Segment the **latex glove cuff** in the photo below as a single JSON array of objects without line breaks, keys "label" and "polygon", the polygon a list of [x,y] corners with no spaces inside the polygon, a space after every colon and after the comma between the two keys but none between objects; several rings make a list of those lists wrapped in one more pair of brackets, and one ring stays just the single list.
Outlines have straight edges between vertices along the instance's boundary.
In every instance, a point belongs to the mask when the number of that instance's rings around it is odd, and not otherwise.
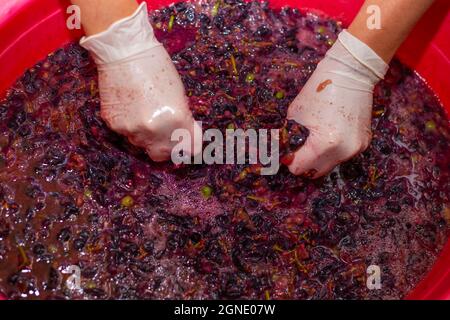
[{"label": "latex glove cuff", "polygon": [[114,63],[142,53],[161,45],[154,35],[154,31],[148,19],[147,3],[143,2],[139,7],[134,14],[116,22],[109,27],[106,31],[87,37],[83,37],[80,41],[80,45],[89,51],[92,55],[97,65],[108,64]]},{"label": "latex glove cuff", "polygon": [[[326,55],[328,59],[334,60],[342,66],[339,71],[339,74],[353,83],[355,82],[364,83],[363,87],[369,86],[369,90],[372,90],[374,85],[383,79],[389,68],[389,65],[368,46],[363,42],[354,36],[346,30],[344,30],[339,34],[338,39],[332,48],[328,51]],[[356,88],[360,86],[357,84]]]}]

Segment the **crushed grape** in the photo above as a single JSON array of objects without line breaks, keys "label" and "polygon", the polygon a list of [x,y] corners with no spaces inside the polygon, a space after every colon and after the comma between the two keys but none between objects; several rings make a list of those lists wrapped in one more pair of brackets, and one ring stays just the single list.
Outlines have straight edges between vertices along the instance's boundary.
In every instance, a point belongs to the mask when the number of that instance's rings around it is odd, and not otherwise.
[{"label": "crushed grape", "polygon": [[[317,181],[291,175],[285,166],[275,176],[261,176],[257,165],[179,166],[152,163],[144,153],[107,128],[101,119],[96,67],[86,52],[76,43],[53,53],[25,73],[0,104],[0,292],[13,299],[60,298],[127,299],[389,299],[405,297],[430,269],[447,240],[450,222],[449,152],[450,133],[448,120],[438,100],[422,80],[399,62],[393,62],[387,78],[377,86],[374,97],[373,142],[366,152],[335,169],[329,176]],[[309,134],[305,127],[285,120],[287,109],[342,29],[341,24],[325,17],[289,8],[274,10],[264,3],[228,0],[196,3],[180,3],[151,13],[149,17],[159,39],[169,51],[185,85],[194,116],[207,128],[282,129],[283,163],[288,163],[293,153],[304,144]],[[81,290],[69,290],[65,283],[68,275],[61,272],[70,266],[79,266],[82,275]],[[369,290],[366,285],[367,269],[371,264],[381,267],[382,290]]]}]

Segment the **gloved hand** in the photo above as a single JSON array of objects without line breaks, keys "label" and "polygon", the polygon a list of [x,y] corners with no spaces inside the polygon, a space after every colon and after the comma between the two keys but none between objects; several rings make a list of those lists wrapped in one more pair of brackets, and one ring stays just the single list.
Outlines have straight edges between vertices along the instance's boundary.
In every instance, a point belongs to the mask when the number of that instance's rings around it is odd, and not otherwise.
[{"label": "gloved hand", "polygon": [[316,179],[328,173],[337,165],[348,160],[366,149],[369,145],[372,137],[371,126],[373,95],[374,86],[384,77],[388,69],[388,65],[369,47],[347,31],[343,31],[339,36],[337,41],[328,52],[302,90],[288,110],[288,118],[296,121],[307,127],[310,131],[310,135],[303,147],[296,152],[294,160],[289,166],[289,170],[296,175],[306,175]]},{"label": "gloved hand", "polygon": [[[90,52],[98,66],[99,78],[99,87],[101,102],[101,115],[110,128],[127,137],[134,145],[144,148],[153,161],[164,161],[170,159],[172,149],[178,142],[171,142],[172,132],[176,129],[188,129],[194,138],[194,130],[199,129],[190,112],[187,99],[182,81],[166,50],[158,41],[148,20],[147,6],[144,2],[134,14],[113,24],[108,30],[81,40],[80,44]],[[192,154],[199,152],[201,145],[194,145],[192,141],[190,146],[186,146],[185,151],[193,150]]]}]

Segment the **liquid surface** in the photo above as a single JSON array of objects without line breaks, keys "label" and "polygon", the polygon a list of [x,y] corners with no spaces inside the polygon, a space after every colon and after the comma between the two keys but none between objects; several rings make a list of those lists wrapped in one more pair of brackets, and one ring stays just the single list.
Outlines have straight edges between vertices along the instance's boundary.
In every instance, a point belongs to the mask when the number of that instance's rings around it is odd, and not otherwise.
[{"label": "liquid surface", "polygon": [[[186,299],[340,299],[344,298],[373,299],[403,298],[429,271],[447,239],[450,221],[449,152],[450,133],[448,120],[437,99],[420,78],[398,62],[394,62],[385,80],[376,87],[373,120],[374,139],[369,149],[363,154],[337,168],[327,177],[318,181],[292,176],[284,166],[276,176],[260,177],[256,166],[181,166],[152,163],[145,154],[108,129],[100,118],[96,68],[86,52],[75,43],[52,54],[25,74],[0,104],[0,292],[13,299],[57,298]],[[338,22],[290,9],[273,11],[264,4],[226,0],[215,3],[180,4],[151,13],[150,19],[159,38],[169,50],[185,84],[195,118],[202,121],[205,128],[280,128],[284,126],[287,108],[303,86],[342,28]],[[366,270],[371,265],[380,266],[382,290],[368,290]],[[66,284],[69,275],[62,272],[72,265],[81,270],[81,290],[69,290]],[[294,144],[306,138],[305,132]]]}]

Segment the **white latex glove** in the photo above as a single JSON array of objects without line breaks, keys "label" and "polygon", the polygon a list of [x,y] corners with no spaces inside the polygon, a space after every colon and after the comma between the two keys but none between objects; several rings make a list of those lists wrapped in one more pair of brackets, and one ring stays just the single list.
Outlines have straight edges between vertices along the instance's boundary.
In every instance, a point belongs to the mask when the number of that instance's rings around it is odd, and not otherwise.
[{"label": "white latex glove", "polygon": [[339,36],[338,40],[328,52],[302,90],[288,110],[288,118],[296,121],[307,127],[310,131],[310,135],[303,147],[296,152],[294,160],[289,166],[289,170],[296,175],[305,175],[315,178],[322,176],[328,173],[337,165],[348,160],[366,149],[369,145],[372,137],[371,128],[371,122],[374,86],[384,77],[388,69],[388,65],[369,47],[347,31],[343,31]]},{"label": "white latex glove", "polygon": [[[182,81],[169,55],[160,42],[155,38],[153,29],[148,20],[148,15],[146,3],[142,3],[135,13],[131,16],[116,22],[106,31],[81,40],[80,44],[91,53],[98,67],[99,77],[99,87],[101,102],[101,115],[110,128],[121,134],[125,135],[134,145],[144,148],[153,161],[164,161],[170,159],[172,149],[177,142],[171,142],[171,134],[176,129],[189,129],[193,138],[196,124],[189,109],[187,99]],[[186,146],[186,151],[191,150],[195,153],[199,151],[201,146]]]}]

